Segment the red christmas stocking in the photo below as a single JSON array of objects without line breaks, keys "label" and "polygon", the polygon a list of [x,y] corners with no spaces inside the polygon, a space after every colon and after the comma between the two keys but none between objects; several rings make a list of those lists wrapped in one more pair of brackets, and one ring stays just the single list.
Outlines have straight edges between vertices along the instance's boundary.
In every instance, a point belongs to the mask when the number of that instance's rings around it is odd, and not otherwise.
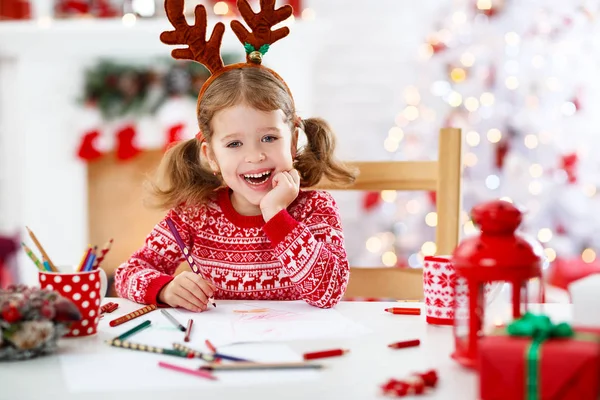
[{"label": "red christmas stocking", "polygon": [[134,144],[134,140],[136,133],[134,125],[127,125],[117,132],[117,146],[116,155],[117,159],[122,160],[127,160],[132,158],[136,156],[140,151]]},{"label": "red christmas stocking", "polygon": [[98,150],[95,146],[94,140],[101,134],[96,130],[86,132],[83,136],[77,153],[78,157],[85,161],[92,161],[98,159],[104,154]]}]

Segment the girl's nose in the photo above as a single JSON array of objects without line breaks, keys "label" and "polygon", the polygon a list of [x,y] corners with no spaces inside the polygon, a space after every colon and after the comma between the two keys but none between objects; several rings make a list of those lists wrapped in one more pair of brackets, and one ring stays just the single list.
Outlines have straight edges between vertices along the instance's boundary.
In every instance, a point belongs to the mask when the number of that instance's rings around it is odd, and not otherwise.
[{"label": "girl's nose", "polygon": [[255,149],[257,150],[253,150],[246,155],[246,161],[248,162],[255,163],[265,161],[266,157],[265,153],[261,150]]}]

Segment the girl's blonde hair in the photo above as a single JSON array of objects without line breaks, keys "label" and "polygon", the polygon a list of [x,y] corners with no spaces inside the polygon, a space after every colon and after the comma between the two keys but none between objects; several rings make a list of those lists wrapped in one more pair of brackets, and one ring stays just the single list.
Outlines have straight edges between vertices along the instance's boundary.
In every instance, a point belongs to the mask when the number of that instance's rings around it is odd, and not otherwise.
[{"label": "girl's blonde hair", "polygon": [[[205,141],[210,144],[213,134],[211,120],[217,111],[240,104],[246,104],[258,110],[265,111],[282,110],[292,133],[297,126],[305,132],[307,139],[306,145],[297,152],[294,165],[301,177],[301,187],[310,187],[316,185],[325,176],[329,181],[339,184],[351,184],[355,180],[356,172],[334,158],[335,136],[329,124],[319,118],[310,118],[298,122],[293,100],[283,82],[264,68],[240,68],[225,72],[212,82],[203,95],[198,105],[198,123]],[[167,151],[158,168],[155,178],[148,183],[154,206],[168,209],[183,203],[192,204],[203,204],[223,183],[219,176],[215,176],[206,163],[201,158],[200,141],[195,138],[177,143]]]}]

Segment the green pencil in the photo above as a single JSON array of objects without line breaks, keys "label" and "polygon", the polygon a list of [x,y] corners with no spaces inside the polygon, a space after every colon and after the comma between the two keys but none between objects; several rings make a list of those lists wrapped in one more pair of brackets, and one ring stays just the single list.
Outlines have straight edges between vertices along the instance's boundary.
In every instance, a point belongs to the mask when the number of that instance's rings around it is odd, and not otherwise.
[{"label": "green pencil", "polygon": [[46,268],[42,265],[40,261],[37,257],[31,250],[24,242],[21,242],[21,244],[24,249],[26,253],[40,271],[46,271]]},{"label": "green pencil", "polygon": [[119,336],[113,339],[114,340],[124,341],[127,338],[150,326],[151,324],[151,320],[147,320],[129,330],[125,332]]}]

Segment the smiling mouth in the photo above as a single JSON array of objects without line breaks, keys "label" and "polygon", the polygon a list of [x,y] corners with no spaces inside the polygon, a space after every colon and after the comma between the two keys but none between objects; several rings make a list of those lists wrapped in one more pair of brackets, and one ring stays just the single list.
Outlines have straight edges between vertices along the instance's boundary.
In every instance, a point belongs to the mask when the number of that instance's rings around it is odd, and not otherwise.
[{"label": "smiling mouth", "polygon": [[272,171],[263,171],[265,172],[254,174],[246,174],[242,175],[245,181],[253,185],[259,185],[264,183],[268,180],[271,175]]}]

